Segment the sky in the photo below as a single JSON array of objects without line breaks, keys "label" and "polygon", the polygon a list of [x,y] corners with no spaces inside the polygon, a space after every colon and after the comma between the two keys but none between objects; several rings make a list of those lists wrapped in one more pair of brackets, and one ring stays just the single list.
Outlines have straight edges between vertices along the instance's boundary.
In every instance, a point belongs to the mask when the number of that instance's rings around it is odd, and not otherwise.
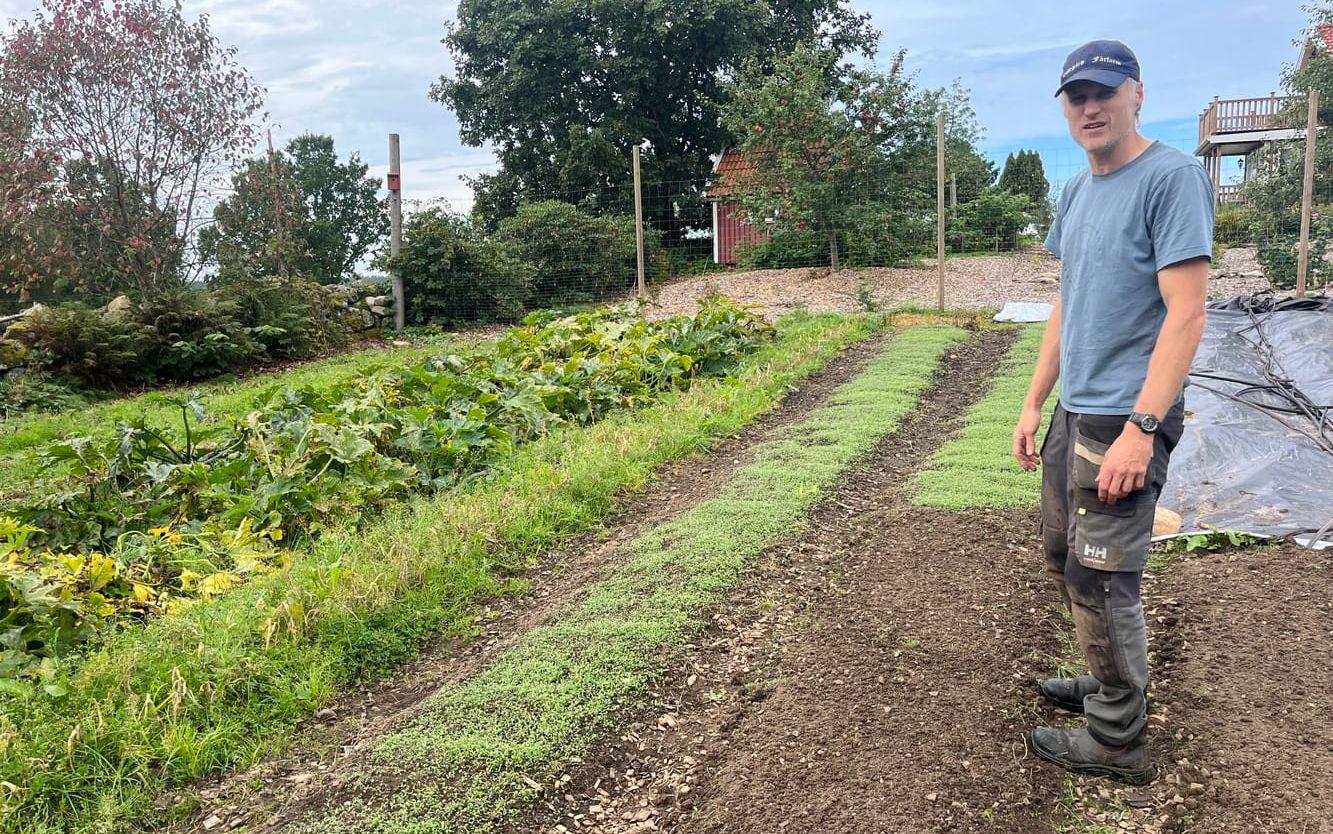
[{"label": "sky", "polygon": [[[969,90],[986,138],[982,147],[998,161],[1019,147],[1040,150],[1053,183],[1063,181],[1085,165],[1085,157],[1069,138],[1054,92],[1063,56],[1080,43],[1097,38],[1117,38],[1132,46],[1140,61],[1145,85],[1143,133],[1192,152],[1197,141],[1197,116],[1215,94],[1224,98],[1257,96],[1278,89],[1281,69],[1298,55],[1293,41],[1308,23],[1299,2],[1245,2],[1241,0],[1116,0],[1112,2],[981,2],[977,0],[852,0],[852,8],[869,13],[881,34],[880,55],[885,62],[899,48],[907,49],[907,65],[925,86],[942,86],[958,78]],[[275,145],[303,132],[330,133],[341,156],[356,151],[380,178],[387,169],[387,133],[401,135],[404,198],[410,201],[443,198],[457,211],[471,206],[471,192],[459,177],[495,169],[489,150],[463,146],[454,114],[428,97],[431,84],[453,66],[442,40],[446,22],[456,14],[456,2],[341,0],[182,0],[187,15],[208,14],[215,36],[238,49],[238,59],[268,91],[267,108]],[[0,0],[0,17],[29,17],[34,0]]]}]

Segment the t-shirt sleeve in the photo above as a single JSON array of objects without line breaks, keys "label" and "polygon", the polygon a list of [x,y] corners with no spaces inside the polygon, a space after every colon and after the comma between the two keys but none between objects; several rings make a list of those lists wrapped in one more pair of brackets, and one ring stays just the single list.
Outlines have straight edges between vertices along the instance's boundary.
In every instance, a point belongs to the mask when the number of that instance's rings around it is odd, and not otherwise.
[{"label": "t-shirt sleeve", "polygon": [[1154,191],[1148,207],[1148,231],[1153,244],[1156,270],[1160,270],[1177,263],[1199,257],[1211,257],[1214,225],[1214,200],[1212,184],[1201,165],[1191,164],[1182,166],[1163,177]]},{"label": "t-shirt sleeve", "polygon": [[1065,201],[1063,193],[1055,209],[1053,220],[1045,240],[1045,248],[1058,258],[1060,257],[1061,223]]}]

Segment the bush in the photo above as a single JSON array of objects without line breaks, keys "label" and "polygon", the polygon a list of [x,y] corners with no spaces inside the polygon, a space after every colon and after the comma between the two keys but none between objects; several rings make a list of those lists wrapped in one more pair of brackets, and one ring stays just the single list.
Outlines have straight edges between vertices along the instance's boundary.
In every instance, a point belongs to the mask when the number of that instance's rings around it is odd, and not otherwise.
[{"label": "bush", "polygon": [[[1296,287],[1299,247],[1299,215],[1297,214],[1274,226],[1262,226],[1257,223],[1250,226],[1252,238],[1257,242],[1257,256],[1267,278],[1276,290],[1290,290]],[[1312,213],[1308,254],[1307,287],[1326,286],[1333,282],[1333,263],[1325,258],[1332,252],[1330,246],[1333,242],[1333,205],[1315,207]]]},{"label": "bush", "polygon": [[1253,211],[1243,206],[1221,206],[1216,215],[1214,229],[1214,242],[1227,246],[1234,246],[1243,245],[1251,242],[1250,228],[1254,220]]},{"label": "bush", "polygon": [[174,293],[165,293],[139,308],[140,320],[151,327],[157,338],[151,369],[160,380],[189,381],[214,376],[261,358],[265,348],[240,321],[238,304],[210,293],[182,290]]},{"label": "bush", "polygon": [[934,218],[932,214],[899,210],[880,204],[865,204],[848,210],[846,231],[838,237],[842,261],[849,266],[892,266],[916,256],[933,251],[935,236]]},{"label": "bush", "polygon": [[[849,208],[844,216],[844,228],[837,233],[840,267],[892,266],[915,256],[932,251],[934,243],[934,219],[930,214],[893,209],[881,203],[869,203]],[[829,265],[829,246],[826,233],[779,229],[763,240],[743,242],[737,246],[738,264],[747,268],[782,268]]]},{"label": "bush", "polygon": [[234,307],[237,320],[263,348],[268,358],[279,359],[305,358],[350,343],[361,324],[334,287],[326,287],[302,276],[295,276],[284,280],[275,276],[235,278],[216,288],[214,294]]},{"label": "bush", "polygon": [[99,311],[76,302],[56,306],[44,307],[8,328],[8,335],[27,345],[34,353],[31,364],[62,376],[71,377],[90,387],[116,387],[142,380],[146,376],[145,359],[152,354],[155,340],[152,329],[136,321],[105,316]]},{"label": "bush", "polygon": [[[529,270],[483,234],[482,230],[465,218],[452,215],[441,207],[431,207],[410,216],[405,224],[401,253],[396,262],[403,276],[407,321],[417,324],[475,321],[514,321],[523,314],[530,289]],[[396,263],[382,258],[379,264],[390,269]]]},{"label": "bush", "polygon": [[[500,223],[495,237],[509,252],[529,269],[532,276],[531,297],[535,304],[552,305],[595,301],[623,296],[635,285],[637,271],[637,249],[633,217],[593,214],[572,204],[550,200],[523,204],[515,214]],[[645,229],[645,280],[657,280],[669,270],[669,260],[662,250],[659,233]]]},{"label": "bush", "polygon": [[829,262],[829,246],[826,234],[803,230],[776,229],[765,239],[739,242],[735,250],[738,266],[751,269],[771,269],[818,266],[827,266]]},{"label": "bush", "polygon": [[1032,203],[1026,194],[1016,194],[990,187],[975,199],[958,207],[956,218],[947,225],[946,242],[952,251],[1011,251],[1017,248],[1019,234],[1031,221],[1028,215]]}]

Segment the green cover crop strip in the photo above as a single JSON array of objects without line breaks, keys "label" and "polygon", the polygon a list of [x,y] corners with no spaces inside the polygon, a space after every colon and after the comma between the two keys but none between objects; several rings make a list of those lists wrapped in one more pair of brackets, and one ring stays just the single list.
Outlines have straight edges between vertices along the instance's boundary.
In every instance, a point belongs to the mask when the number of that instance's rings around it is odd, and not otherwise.
[{"label": "green cover crop strip", "polygon": [[704,609],[736,585],[743,570],[764,548],[788,536],[823,490],[883,436],[892,432],[928,385],[940,356],[966,336],[958,327],[922,327],[904,331],[857,378],[837,390],[826,405],[757,448],[755,461],[739,471],[722,494],[651,530],[628,545],[631,559],[555,622],[535,630],[478,676],[440,692],[409,726],[381,740],[366,764],[341,790],[351,798],[298,827],[307,834],[390,831],[412,834],[499,831],[515,809],[539,795],[540,781],[548,781],[572,757],[586,754],[663,671],[668,648],[681,645],[701,626]]},{"label": "green cover crop strip", "polygon": [[691,453],[753,421],[782,397],[792,383],[825,365],[835,354],[878,330],[877,318],[793,315],[779,323],[777,338],[750,355],[727,377],[704,380],[636,410],[613,412],[596,425],[563,427],[516,450],[485,478],[438,496],[413,495],[366,526],[327,530],[309,550],[292,551],[290,564],[221,595],[159,616],[144,626],[112,633],[60,682],[61,696],[0,691],[0,832],[119,831],[136,822],[155,823],[152,797],[168,786],[249,763],[284,746],[297,720],[314,712],[356,680],[382,673],[413,656],[431,636],[474,634],[477,602],[518,588],[495,578],[499,569],[521,566],[564,537],[595,526],[611,511],[615,494],[641,490],[662,463]]},{"label": "green cover crop strip", "polygon": [[[1040,472],[1023,472],[1012,457],[1012,436],[1036,363],[1045,326],[1033,325],[1025,328],[1018,341],[1014,344],[989,393],[968,411],[960,434],[935,452],[926,468],[918,473],[913,501],[920,505],[952,509],[1018,507],[1036,505],[1040,499]],[[1057,397],[1054,392],[1046,404],[1043,428],[1048,420]]]}]

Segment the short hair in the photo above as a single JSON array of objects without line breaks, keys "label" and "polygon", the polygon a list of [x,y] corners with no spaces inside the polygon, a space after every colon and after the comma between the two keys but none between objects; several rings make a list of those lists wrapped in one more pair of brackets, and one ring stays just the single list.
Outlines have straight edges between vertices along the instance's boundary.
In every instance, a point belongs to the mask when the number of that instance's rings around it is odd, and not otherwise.
[{"label": "short hair", "polygon": [[[1131,94],[1139,92],[1142,88],[1142,81],[1132,78],[1126,78],[1125,83],[1124,81],[1120,88]],[[1136,107],[1135,115],[1137,124],[1140,121],[1141,111],[1141,104]]]}]

